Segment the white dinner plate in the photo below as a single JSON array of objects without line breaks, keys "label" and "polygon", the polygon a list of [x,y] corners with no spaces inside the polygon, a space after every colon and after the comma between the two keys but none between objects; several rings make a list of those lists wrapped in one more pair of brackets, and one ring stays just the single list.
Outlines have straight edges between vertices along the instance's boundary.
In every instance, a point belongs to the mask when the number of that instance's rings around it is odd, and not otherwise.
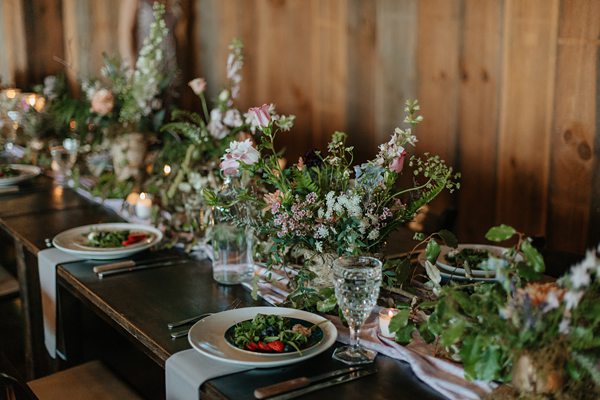
[{"label": "white dinner plate", "polygon": [[41,169],[37,166],[21,164],[8,164],[12,169],[17,171],[20,173],[16,176],[10,177],[0,178],[0,186],[4,186],[13,185],[33,178],[37,176],[41,173]]},{"label": "white dinner plate", "polygon": [[[127,257],[147,249],[157,244],[162,240],[163,236],[162,232],[158,229],[147,225],[124,223],[105,223],[82,226],[65,231],[55,236],[52,242],[55,247],[65,252],[81,258],[103,260],[121,258]],[[127,247],[103,248],[95,248],[85,245],[86,236],[93,230],[97,231],[118,230],[126,230],[147,233],[151,237],[145,240]]]},{"label": "white dinner plate", "polygon": [[[442,270],[452,275],[457,275],[466,276],[466,271],[462,268],[453,266],[446,258],[446,256],[450,251],[455,250],[459,251],[465,249],[483,250],[488,252],[491,256],[499,258],[508,250],[503,247],[498,246],[475,244],[459,244],[456,250],[447,246],[441,246],[441,251],[437,261],[437,266]],[[471,271],[471,276],[476,277],[493,278],[495,275],[495,271],[490,271],[482,269],[477,266],[472,266]]]},{"label": "white dinner plate", "polygon": [[[311,358],[325,351],[334,344],[337,337],[337,331],[334,325],[321,316],[308,312],[289,308],[271,307],[249,307],[226,311],[214,314],[199,321],[189,330],[188,339],[193,348],[204,355],[223,362],[253,367],[266,368],[287,365]],[[301,319],[319,325],[324,335],[323,339],[316,345],[299,353],[282,354],[277,357],[271,355],[258,353],[252,353],[238,349],[228,344],[225,338],[225,332],[232,326],[240,322],[255,318],[257,313],[279,315],[287,317]]]}]

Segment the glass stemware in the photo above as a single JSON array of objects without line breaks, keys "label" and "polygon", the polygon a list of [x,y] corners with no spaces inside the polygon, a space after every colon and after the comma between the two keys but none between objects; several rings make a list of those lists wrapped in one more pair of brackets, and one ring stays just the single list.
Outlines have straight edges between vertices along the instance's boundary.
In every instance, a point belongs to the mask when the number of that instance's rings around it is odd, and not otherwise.
[{"label": "glass stemware", "polygon": [[51,168],[56,172],[56,178],[60,185],[68,184],[72,173],[72,169],[76,162],[78,154],[78,143],[76,139],[65,139],[62,146],[55,146],[50,149],[50,151],[52,158]]},{"label": "glass stemware", "polygon": [[382,263],[377,258],[362,256],[351,256],[349,257],[341,257],[334,261],[333,268],[335,293],[338,304],[349,325],[350,333],[350,345],[338,348],[333,354],[333,358],[351,365],[370,363],[375,359],[376,352],[360,346],[359,339],[360,330],[375,304],[378,296],[382,278]]}]

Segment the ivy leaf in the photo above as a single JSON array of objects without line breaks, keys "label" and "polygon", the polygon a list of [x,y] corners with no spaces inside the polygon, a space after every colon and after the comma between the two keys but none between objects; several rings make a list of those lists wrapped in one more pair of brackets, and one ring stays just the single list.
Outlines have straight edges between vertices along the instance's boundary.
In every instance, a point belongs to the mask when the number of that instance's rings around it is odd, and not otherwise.
[{"label": "ivy leaf", "polygon": [[397,332],[401,329],[407,326],[409,320],[409,316],[410,310],[408,309],[402,309],[397,314],[392,317],[389,325],[389,329],[391,333]]},{"label": "ivy leaf", "polygon": [[426,257],[429,262],[434,263],[436,262],[441,250],[439,245],[438,244],[435,240],[431,239],[428,243],[425,251]]},{"label": "ivy leaf", "polygon": [[317,302],[317,310],[320,312],[324,313],[332,311],[336,307],[337,303],[336,301],[335,294],[334,296],[328,297],[323,300]]},{"label": "ivy leaf", "polygon": [[533,267],[535,272],[541,273],[545,271],[545,266],[544,261],[542,256],[536,248],[532,246],[531,242],[529,240],[525,240],[521,245],[521,249],[527,260]]},{"label": "ivy leaf", "polygon": [[443,229],[438,232],[438,234],[445,244],[450,247],[455,248],[458,246],[458,240],[456,236],[451,231]]},{"label": "ivy leaf", "polygon": [[478,366],[479,374],[478,378],[485,381],[491,381],[498,378],[500,372],[501,366],[500,362],[501,352],[498,346],[491,346],[486,349],[482,356]]},{"label": "ivy leaf", "polygon": [[498,242],[501,242],[509,239],[516,234],[516,230],[512,227],[502,224],[495,227],[490,228],[488,232],[487,232],[485,236],[487,240]]},{"label": "ivy leaf", "polygon": [[411,322],[402,328],[397,331],[395,339],[398,343],[403,344],[407,344],[411,342],[412,338],[412,334],[416,329],[415,325]]},{"label": "ivy leaf", "polygon": [[434,284],[439,286],[439,284],[441,281],[441,275],[438,269],[428,260],[426,260],[424,264],[426,272],[428,277]]},{"label": "ivy leaf", "polygon": [[441,336],[441,344],[444,346],[449,346],[457,342],[462,335],[466,327],[465,321],[461,319],[458,319],[445,330],[444,331]]}]

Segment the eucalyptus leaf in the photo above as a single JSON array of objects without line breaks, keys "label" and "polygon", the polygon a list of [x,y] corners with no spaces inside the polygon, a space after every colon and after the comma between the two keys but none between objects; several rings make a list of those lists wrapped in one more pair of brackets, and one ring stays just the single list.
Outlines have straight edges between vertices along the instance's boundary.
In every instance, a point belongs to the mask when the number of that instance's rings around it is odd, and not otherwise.
[{"label": "eucalyptus leaf", "polygon": [[428,277],[435,285],[439,285],[441,281],[441,275],[438,269],[428,260],[426,260],[424,264],[426,272]]},{"label": "eucalyptus leaf", "polygon": [[527,260],[533,267],[535,272],[542,273],[545,271],[545,266],[544,261],[542,256],[537,249],[533,246],[529,240],[524,240],[521,246],[521,249]]},{"label": "eucalyptus leaf", "polygon": [[501,225],[493,227],[489,229],[485,236],[487,240],[498,242],[501,242],[509,239],[515,235],[517,231],[512,227],[508,226],[502,223]]},{"label": "eucalyptus leaf", "polygon": [[440,247],[436,241],[432,239],[427,243],[427,244],[425,252],[427,260],[432,263],[435,263],[441,251]]}]

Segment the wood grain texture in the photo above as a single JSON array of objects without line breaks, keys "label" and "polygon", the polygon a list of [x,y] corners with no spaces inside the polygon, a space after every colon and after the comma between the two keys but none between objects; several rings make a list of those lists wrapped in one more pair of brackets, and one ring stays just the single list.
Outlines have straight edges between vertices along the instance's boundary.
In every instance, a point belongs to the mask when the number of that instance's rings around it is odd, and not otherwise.
[{"label": "wood grain texture", "polygon": [[[494,223],[509,223],[528,233],[547,236],[551,247],[577,252],[600,237],[600,175],[593,173],[600,168],[600,130],[598,126],[598,14],[598,0],[373,0],[182,0],[176,33],[181,74],[182,104],[198,111],[201,105],[184,83],[198,76],[208,79],[208,100],[215,99],[225,82],[227,46],[235,36],[245,43],[245,62],[241,94],[235,103],[241,110],[273,101],[281,112],[297,115],[295,130],[281,136],[280,147],[286,147],[289,163],[312,148],[323,148],[335,129],[348,132],[359,163],[373,157],[379,143],[383,142],[402,121],[405,98],[419,98],[425,121],[417,128],[417,153],[434,152],[462,172],[462,188],[457,195],[443,195],[433,210],[458,209],[458,233],[463,241],[482,241],[482,234]],[[102,51],[114,52],[123,39],[115,28],[122,0],[3,0],[1,6],[0,50],[10,56],[0,58],[0,73],[23,86],[39,83],[43,76],[63,68],[52,56],[57,55],[73,64],[82,76],[97,76]],[[40,40],[43,29],[51,32]]]},{"label": "wood grain texture", "polygon": [[0,3],[0,55],[0,82],[3,86],[16,85],[20,87],[24,86],[28,81],[26,75],[27,67],[26,39],[25,34],[23,0],[5,0]]},{"label": "wood grain texture", "polygon": [[[598,40],[600,33],[600,3],[596,1],[568,1],[562,1],[559,24],[554,119],[551,140],[551,159],[548,221],[549,243],[551,247],[563,250],[581,252],[585,250],[592,191],[592,181],[595,171],[594,156],[595,148],[597,100]],[[571,233],[567,235],[560,234],[565,231]]]},{"label": "wood grain texture", "polygon": [[62,21],[62,0],[23,0],[24,6],[24,22],[27,54],[28,72],[29,83],[40,83],[46,75],[58,73],[63,67],[60,63],[55,61],[55,58],[61,59],[64,57],[63,34],[63,25],[57,21]]},{"label": "wood grain texture", "polygon": [[459,238],[467,238],[473,240],[482,240],[487,229],[496,222],[493,213],[496,202],[496,177],[498,153],[499,96],[501,81],[502,17],[502,2],[483,2],[476,0],[467,0],[464,5],[464,19],[461,30],[463,46],[460,61],[460,91],[458,141],[459,155],[457,168],[463,172],[461,180],[461,189],[458,193],[458,214],[465,217],[459,219],[458,230]]},{"label": "wood grain texture", "polygon": [[[461,2],[457,0],[426,0],[418,2],[417,55],[418,85],[417,92],[421,107],[421,113],[424,117],[424,121],[419,125],[416,132],[418,140],[417,150],[420,154],[427,152],[438,155],[448,163],[452,165],[456,158],[459,88],[460,27],[462,17]],[[447,193],[442,193],[433,205],[435,210],[440,212],[447,208],[452,206],[452,200]]]},{"label": "wood grain texture", "polygon": [[497,220],[510,224],[533,235],[545,234],[548,187],[550,132],[551,126],[554,95],[556,42],[559,6],[558,0],[535,0],[529,1],[507,0],[504,15],[503,73],[502,77],[498,177]]}]

